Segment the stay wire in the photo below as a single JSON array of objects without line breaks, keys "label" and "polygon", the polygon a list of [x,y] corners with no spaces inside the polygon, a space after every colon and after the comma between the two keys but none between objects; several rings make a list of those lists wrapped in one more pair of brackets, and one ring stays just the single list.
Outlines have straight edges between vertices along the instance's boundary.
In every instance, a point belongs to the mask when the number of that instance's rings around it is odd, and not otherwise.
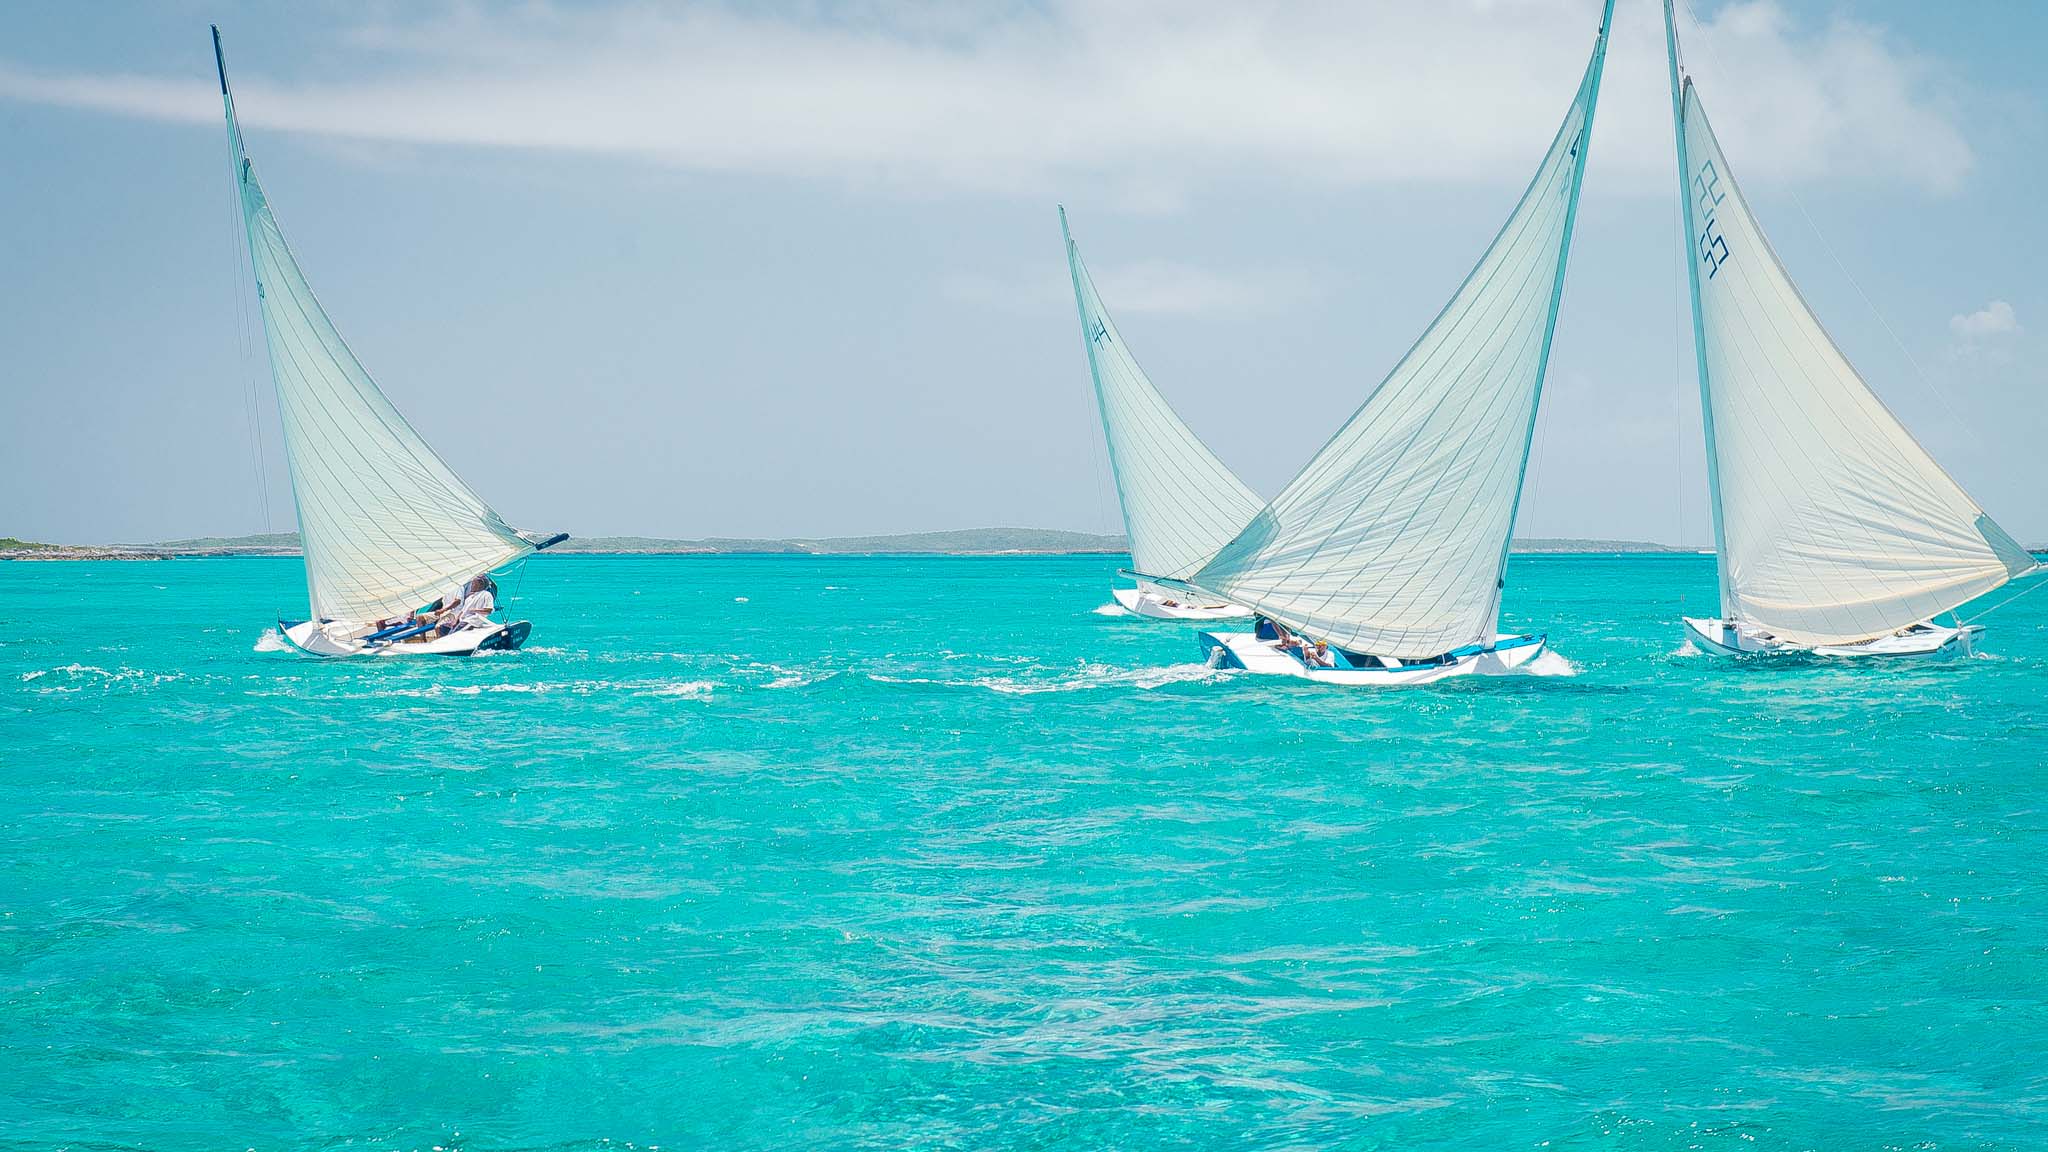
[{"label": "stay wire", "polygon": [[[1958,411],[1947,394],[1923,369],[1894,327],[1850,271],[1809,211],[1794,181],[1786,181],[1785,187],[1795,207],[1838,271],[1854,290],[1903,356],[1918,381],[1937,401],[1961,430],[1972,438],[1983,439],[1974,426]],[[1685,6],[1697,29],[1704,33],[1705,24],[1690,0],[1684,0]],[[1699,38],[1718,69],[1720,61],[1711,44],[1703,35]]]},{"label": "stay wire", "polygon": [[[1959,619],[1960,623],[1968,624],[1987,617],[1992,613],[2048,584],[2048,580],[2037,579],[2021,590],[1974,615],[1965,621]],[[2030,575],[2040,575],[2047,567],[2037,567]]]}]

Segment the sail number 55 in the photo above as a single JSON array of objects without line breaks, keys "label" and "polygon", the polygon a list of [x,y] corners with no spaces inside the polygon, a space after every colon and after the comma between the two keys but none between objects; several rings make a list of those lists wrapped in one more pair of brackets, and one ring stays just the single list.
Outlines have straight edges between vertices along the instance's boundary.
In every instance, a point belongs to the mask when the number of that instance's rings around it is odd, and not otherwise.
[{"label": "sail number 55", "polygon": [[1699,257],[1708,269],[1708,278],[1712,279],[1730,255],[1725,239],[1718,228],[1715,209],[1725,197],[1720,187],[1721,181],[1712,160],[1706,160],[1692,180],[1701,223],[1696,242]]}]

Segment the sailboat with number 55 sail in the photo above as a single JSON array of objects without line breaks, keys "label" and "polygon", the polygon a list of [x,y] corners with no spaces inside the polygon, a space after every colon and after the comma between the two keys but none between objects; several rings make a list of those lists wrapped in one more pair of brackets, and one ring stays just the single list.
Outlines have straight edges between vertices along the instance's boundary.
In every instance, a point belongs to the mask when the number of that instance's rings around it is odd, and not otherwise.
[{"label": "sailboat with number 55 sail", "polygon": [[1981,628],[1953,618],[1955,608],[2039,567],[2030,554],[1992,520],[1930,456],[1860,378],[1802,298],[1758,225],[1706,118],[1694,81],[1683,73],[1671,0],[1665,0],[1664,13],[1686,239],[1688,278],[1717,556],[1720,616],[1683,619],[1687,636],[1703,651],[1723,655],[1806,654],[1830,657],[1939,658],[1969,653]]},{"label": "sailboat with number 55 sail", "polygon": [[300,650],[317,655],[458,655],[519,648],[531,628],[527,621],[498,621],[488,573],[568,538],[520,532],[510,527],[448,468],[389,402],[357,360],[315,298],[281,232],[245,151],[216,26],[213,41],[228,130],[232,172],[252,265],[301,535],[311,612],[305,621],[278,621],[284,638]]}]

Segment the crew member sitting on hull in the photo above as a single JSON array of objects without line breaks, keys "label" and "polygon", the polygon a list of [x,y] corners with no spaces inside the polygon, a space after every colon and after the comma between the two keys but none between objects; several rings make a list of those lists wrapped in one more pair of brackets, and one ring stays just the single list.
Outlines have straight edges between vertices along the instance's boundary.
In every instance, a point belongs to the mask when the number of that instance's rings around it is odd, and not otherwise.
[{"label": "crew member sitting on hull", "polygon": [[408,625],[425,625],[436,621],[447,611],[460,605],[464,598],[465,589],[462,585],[451,586],[451,590],[408,614],[381,619],[375,622],[373,629],[380,632]]},{"label": "crew member sitting on hull", "polygon": [[1329,656],[1326,643],[1318,641],[1310,641],[1291,632],[1283,623],[1260,615],[1256,620],[1255,635],[1256,639],[1273,641],[1276,649],[1283,653],[1294,653],[1311,667],[1334,667],[1334,663]]},{"label": "crew member sitting on hull", "polygon": [[487,574],[479,574],[466,585],[463,598],[443,615],[439,631],[443,635],[471,628],[495,626],[490,617],[496,608],[495,595],[497,587]]}]

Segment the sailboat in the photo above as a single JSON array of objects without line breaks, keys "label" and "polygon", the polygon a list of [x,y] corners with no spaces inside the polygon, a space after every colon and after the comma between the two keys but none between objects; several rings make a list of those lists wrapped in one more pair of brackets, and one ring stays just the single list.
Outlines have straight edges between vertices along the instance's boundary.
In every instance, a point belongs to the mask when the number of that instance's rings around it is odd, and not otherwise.
[{"label": "sailboat", "polygon": [[1561,297],[1614,4],[1607,0],[1593,51],[1574,99],[1535,176],[1494,241],[1443,310],[1359,409],[1280,494],[1184,582],[1255,611],[1257,622],[1251,633],[1202,633],[1204,653],[1213,665],[1353,685],[1412,685],[1472,674],[1502,674],[1527,667],[1547,649],[1545,635],[1499,636],[1498,615],[1509,550]]},{"label": "sailboat", "polygon": [[529,621],[499,621],[475,610],[449,615],[445,625],[421,618],[422,606],[460,600],[465,583],[568,538],[521,532],[510,527],[448,468],[393,407],[348,348],[314,296],[283,236],[245,151],[226,72],[218,27],[213,27],[213,42],[227,122],[232,168],[252,263],[304,553],[310,612],[304,621],[279,620],[280,632],[298,650],[322,656],[383,655],[457,655],[519,648],[531,630]]},{"label": "sailboat", "polygon": [[[1092,379],[1132,557],[1132,570],[1176,580],[1189,576],[1258,514],[1262,502],[1232,473],[1174,412],[1129,351],[1098,295],[1069,229],[1064,207],[1059,208],[1060,221]],[[1185,586],[1172,588],[1140,576],[1135,587],[1111,589],[1116,601],[1132,614],[1159,619],[1212,620],[1249,617],[1251,610]]]},{"label": "sailboat", "polygon": [[1759,227],[1709,125],[1692,79],[1683,73],[1671,0],[1664,5],[1693,328],[1717,558],[1720,617],[1683,619],[1686,634],[1699,650],[1722,655],[1784,654],[1881,658],[1943,658],[1971,653],[1981,627],[1956,620],[1953,609],[2039,567],[2030,554],[1997,525],[1927,453],[1862,380],[1807,306]]}]

